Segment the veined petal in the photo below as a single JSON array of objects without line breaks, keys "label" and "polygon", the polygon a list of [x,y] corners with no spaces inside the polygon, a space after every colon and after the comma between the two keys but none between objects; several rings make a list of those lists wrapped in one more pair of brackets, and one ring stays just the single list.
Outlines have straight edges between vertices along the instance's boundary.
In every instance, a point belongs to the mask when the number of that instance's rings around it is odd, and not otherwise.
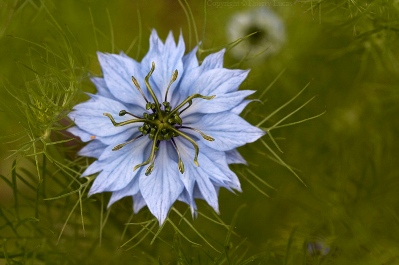
[{"label": "veined petal", "polygon": [[88,176],[99,172],[104,169],[104,164],[98,161],[95,161],[91,164],[90,164],[82,174],[81,177],[82,177]]},{"label": "veined petal", "polygon": [[[141,63],[142,67],[142,75],[145,76],[150,70],[153,61],[155,64],[155,70],[152,74],[150,80],[151,86],[160,102],[163,102],[166,92],[167,87],[172,77],[172,73],[176,70],[178,71],[178,76],[176,81],[171,86],[169,92],[169,96],[172,95],[183,73],[183,64],[182,59],[184,54],[185,48],[184,42],[181,34],[177,47],[171,32],[170,32],[164,45],[161,41],[160,41],[156,31],[153,29],[150,39],[150,49],[146,56],[143,59]],[[176,102],[171,101],[172,104],[176,105]]]},{"label": "veined petal", "polygon": [[69,129],[68,127],[67,132],[71,133],[76,136],[77,136],[82,140],[80,141],[87,142],[93,140],[93,135],[83,130],[76,126],[70,128]]},{"label": "veined petal", "polygon": [[[138,132],[136,132],[132,135],[131,139],[137,138],[136,140],[131,143],[120,149],[115,151],[113,150],[116,145],[121,144],[122,144],[129,141],[130,137],[127,141],[118,142],[118,144],[114,145],[107,145],[107,146],[103,151],[101,155],[98,159],[102,161],[110,158],[114,158],[119,156],[127,152],[131,152],[132,156],[134,154],[136,146],[139,143],[143,145],[148,145],[150,144],[150,140],[146,137],[137,137],[142,133]],[[142,148],[146,148],[144,147],[139,147]]]},{"label": "veined petal", "polygon": [[206,95],[219,95],[219,97],[226,93],[236,91],[247,76],[250,70],[233,70],[222,68],[220,69],[216,69],[210,70],[201,75],[191,86],[190,94],[198,93]]},{"label": "veined petal", "polygon": [[[187,174],[181,174],[180,178],[185,188],[185,191],[190,198],[193,198],[193,191],[196,179],[190,175],[186,173]],[[191,164],[193,163],[191,159],[190,161],[184,161]],[[188,203],[191,204],[191,203],[192,202]]]},{"label": "veined petal", "polygon": [[[194,198],[199,199],[201,199],[207,201],[207,197],[208,195],[203,193],[203,192],[199,186],[200,185],[196,185],[194,189]],[[218,197],[219,187],[213,184],[214,193],[216,194],[216,199],[217,200],[213,201],[213,205],[209,205],[215,210],[215,212],[219,214]],[[212,182],[211,183],[212,185]]]},{"label": "veined petal", "polygon": [[206,178],[198,178],[198,181],[196,182],[196,186],[201,194],[203,199],[214,209],[216,213],[219,213],[218,196],[214,185],[210,179]]},{"label": "veined petal", "polygon": [[115,98],[110,92],[106,84],[104,79],[99,77],[92,77],[90,79],[96,87],[97,91],[97,95],[108,98],[112,99],[116,99]]},{"label": "veined petal", "polygon": [[144,75],[141,74],[141,70],[140,64],[133,60],[120,55],[100,53],[97,53],[104,77],[105,82],[109,90],[114,97],[123,102],[133,104],[137,104],[142,102],[141,94],[139,92],[134,86],[131,80],[132,75],[138,80],[139,80],[140,84],[144,84]]},{"label": "veined petal", "polygon": [[230,111],[235,114],[237,115],[241,114],[241,113],[245,108],[248,104],[252,102],[252,100],[245,100],[238,105],[232,109]]},{"label": "veined petal", "polygon": [[129,129],[129,131],[122,133],[105,137],[97,136],[95,136],[95,139],[97,139],[103,143],[110,146],[114,146],[116,145],[124,142],[131,138],[137,134],[137,128],[131,128],[133,129]]},{"label": "veined petal", "polygon": [[[191,73],[196,71],[196,70],[199,66],[198,60],[196,56],[196,54],[198,50],[198,46],[196,46],[193,50],[184,56],[182,60],[183,64],[183,69],[184,69],[183,73],[179,73],[180,77],[181,76],[179,85],[180,89],[174,89],[172,96],[173,102],[171,103],[175,106],[189,96],[189,89],[183,89],[189,87],[188,84],[190,84],[194,82],[196,80],[192,77]],[[184,84],[181,83],[184,82]]]},{"label": "veined petal", "polygon": [[100,157],[107,145],[103,144],[101,141],[97,140],[94,140],[90,142],[78,152],[78,155],[83,156],[89,157],[93,157],[98,159]]},{"label": "veined petal", "polygon": [[[208,55],[199,67],[197,62],[184,69],[184,74],[181,80],[180,87],[177,95],[175,95],[179,102],[183,100],[189,96],[193,94],[198,93],[205,95],[206,91],[204,90],[208,87],[210,82],[215,83],[214,79],[224,78],[223,74],[225,73],[225,70],[232,71],[232,70],[221,68],[223,65],[223,59],[224,49],[216,53]],[[236,90],[241,82],[231,89],[231,91]],[[191,53],[187,55],[193,56],[193,54]],[[196,63],[198,67],[193,67]],[[225,80],[229,80],[228,76]],[[210,76],[210,78],[207,77]]]},{"label": "veined petal", "polygon": [[190,206],[190,208],[193,218],[197,217],[197,206],[194,199],[194,196],[189,194],[185,188],[182,193],[179,195],[178,200],[185,203]]},{"label": "veined petal", "polygon": [[198,167],[192,162],[193,160],[194,149],[188,145],[182,140],[176,139],[176,143],[180,151],[181,158],[185,166],[185,170],[182,176],[182,181],[190,183],[186,187],[189,196],[193,198],[194,194],[194,190],[196,186],[197,186],[203,197],[206,202],[218,212],[218,200],[216,191],[210,179],[210,177],[222,185],[224,185],[224,180],[229,180],[225,176],[215,165],[215,161],[211,161],[206,155],[206,150],[201,150],[199,155],[198,160],[200,166]]},{"label": "veined petal", "polygon": [[177,163],[169,156],[175,152],[173,148],[169,142],[162,141],[159,145],[159,148],[155,162],[155,166],[152,173],[148,176],[141,174],[139,180],[140,190],[147,205],[152,214],[156,216],[161,225],[164,221],[170,208],[177,199],[182,191],[184,186],[177,171]]},{"label": "veined petal", "polygon": [[213,69],[222,68],[223,66],[223,60],[226,49],[223,49],[218,52],[210,54],[206,57],[205,58],[201,65],[204,69]]},{"label": "veined petal", "polygon": [[226,153],[226,160],[228,164],[243,164],[247,165],[247,164],[246,160],[240,155],[240,153],[235,149],[224,152]]},{"label": "veined petal", "polygon": [[138,184],[139,182],[137,178],[133,178],[131,182],[124,188],[119,190],[113,191],[107,207],[110,207],[112,204],[121,199],[128,196],[132,196],[136,195],[139,191],[139,186]]},{"label": "veined petal", "polygon": [[126,120],[126,117],[119,117],[119,111],[123,109],[130,111],[128,107],[117,101],[96,95],[91,95],[91,99],[74,107],[74,110],[68,115],[70,119],[72,119],[79,128],[96,137],[98,136],[102,137],[113,136],[119,134],[123,134],[126,140],[131,135],[134,130],[135,132],[140,125],[141,124],[137,123],[130,124],[122,127],[114,127],[109,118],[103,115],[103,113],[110,113],[118,123],[119,122]]},{"label": "veined petal", "polygon": [[196,46],[192,51],[185,55],[184,56],[182,60],[183,61],[184,69],[184,74],[188,71],[199,66],[198,60],[196,56],[196,54],[198,50],[198,46]]},{"label": "veined petal", "polygon": [[140,192],[132,196],[133,198],[133,209],[134,213],[138,213],[145,205],[146,207],[146,203],[143,197]]},{"label": "veined petal", "polygon": [[[197,183],[197,178],[208,178],[219,184],[223,186],[225,182],[229,181],[228,173],[230,170],[228,167],[224,152],[217,151],[213,149],[208,147],[201,143],[198,144],[200,151],[198,158],[199,167],[194,165],[193,160],[195,152],[193,146],[189,142],[184,139],[180,138],[176,138],[175,141],[180,151],[181,157],[186,169],[187,168],[192,170],[191,174],[187,169],[182,175],[182,179],[194,179]],[[186,188],[191,195],[193,188],[192,180],[189,181],[190,185],[187,185]]]},{"label": "veined petal", "polygon": [[197,99],[193,100],[193,104],[187,111],[183,113],[181,117],[183,118],[193,113],[217,113],[231,110],[241,104],[246,97],[252,94],[257,91],[247,90],[240,90],[242,91],[237,91],[225,94],[219,97],[215,97],[214,99],[210,100]]},{"label": "veined petal", "polygon": [[[203,116],[196,116],[194,117],[190,116],[185,119],[186,124],[189,126],[199,130],[215,139],[212,143],[200,137],[200,141],[206,145],[216,150],[223,151],[228,151],[248,143],[255,141],[265,134],[265,132],[257,127],[253,126],[237,115],[229,112],[222,112],[224,113],[207,114]],[[191,134],[193,133],[187,129],[181,129],[181,130]]]},{"label": "veined petal", "polygon": [[192,70],[188,73],[184,77],[181,81],[180,86],[185,89],[181,89],[188,95],[191,95],[197,93],[208,96],[212,95],[216,95],[216,97],[223,97],[225,93],[232,92],[238,90],[240,85],[245,79],[248,74],[249,70],[234,70],[226,69],[222,68],[205,71],[200,67]]},{"label": "veined petal", "polygon": [[141,174],[142,168],[138,169],[134,171],[134,166],[143,162],[149,154],[149,140],[140,138],[127,146],[115,152],[115,155],[99,161],[102,165],[102,172],[96,177],[88,195],[106,191],[116,191],[125,188],[136,176]]}]

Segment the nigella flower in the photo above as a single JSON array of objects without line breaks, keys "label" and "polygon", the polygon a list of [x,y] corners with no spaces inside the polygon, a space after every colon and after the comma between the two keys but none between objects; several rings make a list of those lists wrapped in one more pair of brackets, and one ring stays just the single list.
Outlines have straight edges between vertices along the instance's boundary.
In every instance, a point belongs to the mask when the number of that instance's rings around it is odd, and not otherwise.
[{"label": "nigella flower", "polygon": [[242,12],[240,12],[232,16],[232,17],[227,25],[227,33],[229,41],[232,42],[244,37],[250,35],[231,50],[232,55],[237,58],[241,59],[246,56],[251,57],[255,56],[259,58],[263,58],[276,53],[281,49],[285,41],[285,32],[284,25],[280,17],[270,10],[269,8],[260,8],[252,9]]},{"label": "nigella flower", "polygon": [[76,106],[69,116],[77,125],[68,130],[78,136],[85,142],[89,142],[78,155],[97,158],[84,172],[83,177],[99,172],[90,190],[89,195],[104,192],[113,192],[108,205],[126,196],[133,197],[133,208],[135,213],[145,206],[156,216],[160,223],[164,221],[171,206],[177,200],[187,203],[195,214],[196,210],[195,198],[203,199],[218,212],[218,192],[220,187],[240,191],[240,184],[238,178],[227,166],[232,163],[246,163],[235,148],[256,140],[265,133],[248,123],[238,115],[250,101],[244,99],[255,91],[246,90],[236,91],[248,74],[248,70],[232,70],[223,68],[224,50],[208,55],[200,65],[196,57],[197,47],[185,56],[185,45],[181,35],[177,44],[170,32],[164,44],[160,39],[154,29],[150,38],[150,49],[140,63],[122,53],[120,55],[97,53],[104,77],[91,79],[99,91],[87,101]]}]

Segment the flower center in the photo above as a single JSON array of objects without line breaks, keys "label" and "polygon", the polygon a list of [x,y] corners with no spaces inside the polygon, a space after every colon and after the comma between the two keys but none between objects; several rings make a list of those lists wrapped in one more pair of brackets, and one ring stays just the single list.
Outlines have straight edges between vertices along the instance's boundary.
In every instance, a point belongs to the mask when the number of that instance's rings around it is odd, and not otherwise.
[{"label": "flower center", "polygon": [[[156,96],[149,83],[149,79],[155,69],[155,64],[153,61],[151,69],[145,78],[145,83],[154,103],[151,103],[146,97],[136,79],[132,75],[132,82],[139,91],[146,102],[145,108],[150,112],[144,112],[142,117],[137,116],[125,110],[119,111],[119,116],[124,116],[127,114],[135,118],[133,119],[121,122],[116,122],[110,113],[103,113],[110,119],[114,126],[122,126],[133,123],[142,123],[144,124],[137,129],[142,133],[140,135],[127,142],[115,146],[112,150],[116,151],[143,136],[148,135],[149,139],[153,141],[150,155],[148,159],[142,163],[134,167],[135,170],[142,166],[150,164],[146,170],[145,174],[150,175],[153,170],[157,151],[160,141],[166,140],[171,142],[177,152],[178,158],[178,169],[182,174],[184,171],[184,165],[181,159],[179,150],[174,139],[176,137],[181,136],[191,143],[195,149],[194,164],[199,167],[197,159],[198,159],[199,148],[197,143],[189,136],[185,133],[179,130],[181,128],[193,130],[201,135],[205,140],[214,141],[212,137],[192,127],[183,126],[183,122],[179,115],[190,107],[193,99],[198,98],[209,100],[213,99],[216,95],[210,96],[204,96],[200,94],[194,94],[188,97],[172,110],[172,107],[167,99],[170,87],[177,78],[178,74],[177,69],[173,72],[172,77],[167,88],[164,101],[161,106]],[[189,105],[182,109],[187,103]]]},{"label": "flower center", "polygon": [[267,32],[264,31],[266,30],[256,25],[251,25],[247,30],[247,34],[245,35],[250,35],[248,39],[249,43],[252,45],[258,45],[268,41],[269,36],[268,36]]},{"label": "flower center", "polygon": [[153,113],[143,113],[143,117],[147,120],[143,125],[139,127],[139,131],[144,135],[148,135],[149,139],[154,140],[155,134],[159,129],[158,140],[169,140],[180,135],[171,129],[176,127],[175,126],[182,126],[182,120],[179,115],[179,113],[176,113],[169,117],[171,110],[170,103],[166,101],[163,103],[164,109],[159,112],[155,109]]}]

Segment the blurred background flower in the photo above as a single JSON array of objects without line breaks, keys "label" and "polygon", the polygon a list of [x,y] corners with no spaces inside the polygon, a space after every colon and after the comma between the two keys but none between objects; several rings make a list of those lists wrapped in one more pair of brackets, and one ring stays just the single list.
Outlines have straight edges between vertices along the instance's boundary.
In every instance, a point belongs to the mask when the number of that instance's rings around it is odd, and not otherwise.
[{"label": "blurred background flower", "polygon": [[231,49],[232,55],[237,59],[242,59],[246,57],[260,59],[278,53],[284,44],[286,37],[284,24],[282,20],[278,15],[268,8],[264,7],[261,7],[239,12],[232,15],[227,24],[227,34],[229,42],[233,42],[242,39],[236,46]]}]

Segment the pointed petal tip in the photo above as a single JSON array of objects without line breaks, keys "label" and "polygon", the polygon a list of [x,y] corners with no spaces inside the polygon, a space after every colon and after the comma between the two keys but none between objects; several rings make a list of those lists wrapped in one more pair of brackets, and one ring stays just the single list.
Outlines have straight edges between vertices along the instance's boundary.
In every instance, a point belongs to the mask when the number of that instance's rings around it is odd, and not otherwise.
[{"label": "pointed petal tip", "polygon": [[109,55],[108,53],[104,53],[104,52],[97,51],[96,53],[99,61],[101,66],[101,60],[105,58],[105,57]]},{"label": "pointed petal tip", "polygon": [[159,37],[157,32],[156,29],[152,29],[151,31],[150,40],[150,45],[152,41],[160,40],[159,39]]}]

